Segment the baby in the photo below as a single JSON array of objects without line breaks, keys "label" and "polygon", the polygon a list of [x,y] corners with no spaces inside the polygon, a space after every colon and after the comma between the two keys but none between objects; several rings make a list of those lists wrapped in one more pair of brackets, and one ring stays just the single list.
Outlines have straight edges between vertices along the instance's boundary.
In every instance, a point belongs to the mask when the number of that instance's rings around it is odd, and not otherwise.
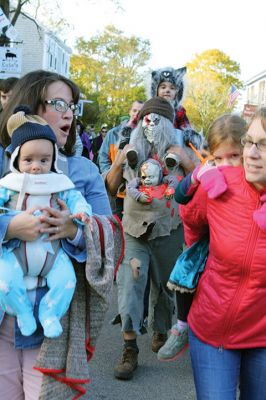
[{"label": "baby", "polygon": [[[12,151],[10,168],[12,172],[0,180],[0,204],[2,211],[11,209],[19,211],[34,208],[38,209],[35,214],[39,215],[43,207],[47,206],[58,208],[57,198],[63,200],[71,212],[71,218],[78,224],[90,224],[91,207],[79,192],[75,190],[72,181],[57,170],[57,157],[56,136],[45,120],[35,115],[30,115],[29,107],[19,106],[8,120],[7,127],[11,140]],[[62,332],[61,318],[66,312],[71,302],[75,290],[76,280],[74,269],[69,257],[61,248],[59,239],[51,242],[42,235],[37,240],[30,242],[21,242],[17,248],[11,241],[2,245],[2,253],[0,257],[0,304],[4,311],[11,315],[16,316],[21,333],[26,336],[31,335],[36,329],[36,322],[33,312],[33,308],[26,290],[32,290],[39,286],[48,286],[49,290],[40,302],[39,311],[39,319],[44,331],[44,335],[50,338],[58,337]]]}]

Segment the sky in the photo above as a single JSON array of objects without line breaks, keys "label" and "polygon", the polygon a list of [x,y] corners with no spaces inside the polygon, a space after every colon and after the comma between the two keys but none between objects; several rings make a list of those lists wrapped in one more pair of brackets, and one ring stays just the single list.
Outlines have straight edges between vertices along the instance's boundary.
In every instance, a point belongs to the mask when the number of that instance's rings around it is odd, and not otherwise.
[{"label": "sky", "polygon": [[62,0],[62,14],[74,27],[65,43],[73,49],[76,37],[89,39],[96,34],[102,32],[107,24],[112,24],[127,36],[135,35],[141,38],[150,40],[152,57],[148,64],[149,67],[154,69],[169,66],[179,68],[193,59],[195,55],[207,50],[216,48],[224,52],[233,60],[240,64],[242,81],[247,80],[266,69],[266,56],[265,52],[266,32],[266,0],[258,0],[247,1],[239,0],[156,0],[119,0],[123,10],[117,10],[111,1],[105,0]]}]

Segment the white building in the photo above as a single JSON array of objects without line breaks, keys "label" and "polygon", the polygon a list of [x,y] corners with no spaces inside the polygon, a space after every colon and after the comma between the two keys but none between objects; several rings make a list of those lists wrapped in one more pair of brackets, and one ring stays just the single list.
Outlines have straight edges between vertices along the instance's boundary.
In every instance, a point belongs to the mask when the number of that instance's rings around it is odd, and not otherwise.
[{"label": "white building", "polygon": [[258,107],[266,106],[266,69],[260,73],[249,79],[245,84],[245,101],[243,113],[243,116],[247,119],[251,118],[254,113]]},{"label": "white building", "polygon": [[18,61],[19,66],[19,70],[16,74],[14,70],[8,71],[1,71],[1,79],[10,76],[22,76],[31,71],[38,69],[43,69],[59,73],[67,77],[69,76],[70,56],[72,52],[71,48],[69,47],[54,34],[49,30],[45,28],[29,17],[20,14],[15,26],[18,36],[17,38],[18,44],[12,44],[9,49],[11,53],[15,54],[17,57],[22,59]]}]

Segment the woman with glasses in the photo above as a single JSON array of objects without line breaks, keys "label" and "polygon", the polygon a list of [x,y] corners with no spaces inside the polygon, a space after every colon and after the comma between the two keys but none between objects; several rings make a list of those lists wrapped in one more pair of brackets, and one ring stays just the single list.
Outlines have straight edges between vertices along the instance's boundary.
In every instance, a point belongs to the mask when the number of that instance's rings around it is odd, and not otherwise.
[{"label": "woman with glasses", "polygon": [[[71,80],[52,72],[37,70],[29,73],[20,79],[14,88],[11,97],[0,122],[0,139],[2,146],[1,150],[0,171],[2,176],[9,171],[9,152],[10,138],[7,131],[7,121],[17,105],[24,104],[29,106],[33,114],[37,114],[46,120],[56,135],[58,150],[59,148],[58,167],[69,177],[91,206],[94,214],[110,215],[111,211],[104,184],[96,166],[86,158],[73,156],[76,135],[75,126],[75,117],[78,112],[79,89]],[[14,318],[5,315],[0,307],[0,398],[5,400],[18,399],[36,400],[39,396],[42,377],[41,373],[33,369],[37,357],[43,340],[43,332],[39,329],[31,336],[27,338],[21,335],[14,322]],[[65,251],[78,262],[84,262],[86,258],[86,251],[82,231],[69,217],[69,212],[64,202],[58,199],[59,209],[46,208],[46,214],[38,217],[33,215],[33,210],[18,214],[14,218],[7,215],[1,215],[0,234],[0,240],[17,240],[34,241],[42,234],[48,234],[51,240],[61,239]],[[35,305],[36,312],[41,299],[47,291],[46,287],[38,287],[31,295],[31,299]]]},{"label": "woman with glasses", "polygon": [[265,263],[266,257],[266,108],[262,108],[256,113],[246,133],[241,140],[243,148],[243,166],[232,166],[220,167],[227,185],[227,190],[217,198],[210,198],[200,185],[192,200],[186,205],[180,207],[181,215],[184,222],[186,238],[188,245],[201,238],[209,229],[210,241],[209,253],[205,269],[199,282],[188,318],[189,328],[189,342],[195,383],[198,400],[236,400],[238,386],[241,400],[257,400],[266,399],[266,267]]}]

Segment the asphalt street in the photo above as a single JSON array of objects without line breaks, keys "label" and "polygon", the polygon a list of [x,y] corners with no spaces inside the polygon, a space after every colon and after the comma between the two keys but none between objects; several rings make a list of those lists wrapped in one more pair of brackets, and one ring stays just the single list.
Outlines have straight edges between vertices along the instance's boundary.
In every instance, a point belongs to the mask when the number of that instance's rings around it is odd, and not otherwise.
[{"label": "asphalt street", "polygon": [[135,373],[134,378],[130,381],[123,381],[115,379],[113,373],[114,366],[120,358],[122,347],[122,339],[119,325],[114,326],[110,324],[111,319],[117,314],[116,288],[114,288],[113,300],[105,319],[104,325],[98,340],[94,357],[90,364],[91,366],[91,383],[89,392],[85,400],[192,400],[196,399],[193,381],[189,352],[187,350],[176,362],[159,362],[156,356],[150,348],[152,332],[141,336],[138,341],[140,351],[139,356],[139,366]]}]

